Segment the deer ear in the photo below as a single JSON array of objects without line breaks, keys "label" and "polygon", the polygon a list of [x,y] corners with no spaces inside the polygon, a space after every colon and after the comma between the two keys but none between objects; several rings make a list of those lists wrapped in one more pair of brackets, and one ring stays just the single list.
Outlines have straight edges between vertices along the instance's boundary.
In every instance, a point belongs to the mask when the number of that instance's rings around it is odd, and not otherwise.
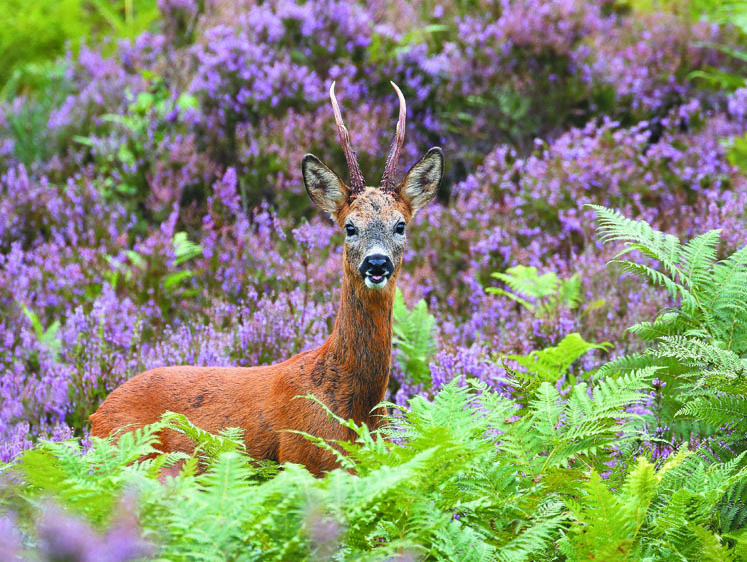
[{"label": "deer ear", "polygon": [[429,150],[423,158],[419,161],[408,171],[399,188],[400,195],[407,201],[415,212],[429,203],[437,194],[443,172],[443,154],[441,148],[435,147]]},{"label": "deer ear", "polygon": [[313,203],[322,210],[335,215],[348,200],[350,190],[337,175],[317,158],[310,154],[306,154],[302,163],[302,170],[305,186],[308,194]]}]

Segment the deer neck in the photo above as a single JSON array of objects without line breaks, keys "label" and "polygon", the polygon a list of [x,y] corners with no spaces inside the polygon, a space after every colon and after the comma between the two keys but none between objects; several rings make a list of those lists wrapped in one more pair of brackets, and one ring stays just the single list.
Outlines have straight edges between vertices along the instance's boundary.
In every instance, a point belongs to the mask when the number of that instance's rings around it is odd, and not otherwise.
[{"label": "deer neck", "polygon": [[393,303],[397,276],[393,276],[383,290],[370,290],[351,275],[345,274],[343,279],[339,310],[334,329],[327,342],[327,364],[339,371],[339,377],[331,376],[328,380],[329,385],[328,392],[335,397],[338,407],[333,409],[340,415],[351,417],[357,421],[367,421],[371,409],[383,399],[388,383],[392,346],[392,319]]}]

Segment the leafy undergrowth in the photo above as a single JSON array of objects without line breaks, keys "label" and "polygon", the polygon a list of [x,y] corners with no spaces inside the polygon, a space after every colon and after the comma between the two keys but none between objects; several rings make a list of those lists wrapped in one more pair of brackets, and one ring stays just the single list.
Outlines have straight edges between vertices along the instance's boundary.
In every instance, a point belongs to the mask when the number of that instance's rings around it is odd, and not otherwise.
[{"label": "leafy undergrowth", "polygon": [[[747,480],[745,453],[724,464],[684,447],[658,467],[633,445],[641,423],[639,416],[622,412],[645,401],[655,369],[649,368],[588,386],[585,382],[571,387],[565,401],[551,384],[544,382],[524,407],[475,381],[462,385],[452,381],[431,402],[417,396],[390,421],[383,436],[372,436],[365,426],[357,427],[358,442],[346,445],[345,466],[318,480],[298,465],[285,465],[281,471],[268,464],[258,466],[245,456],[238,436],[206,436],[186,421],[167,414],[162,422],[123,436],[115,447],[110,440],[93,439],[92,447],[82,454],[76,442],[50,442],[29,451],[3,472],[19,489],[13,500],[24,520],[31,521],[42,500],[51,496],[74,517],[84,517],[94,528],[107,529],[121,508],[121,496],[126,495],[141,524],[141,553],[169,560],[305,560],[383,560],[387,559],[498,560],[584,560],[595,554],[605,560],[736,560],[747,553],[747,539],[742,532],[728,532],[747,512],[734,499],[734,486]],[[201,452],[191,457],[159,454],[140,463],[133,460],[153,454],[158,432],[167,426],[193,434]],[[600,476],[614,457],[631,460],[605,480]],[[159,479],[160,471],[176,462],[185,462],[178,476]],[[56,540],[25,527],[31,542]]]},{"label": "leafy undergrowth", "polygon": [[[341,467],[317,479],[299,465],[255,462],[246,455],[242,432],[232,428],[214,436],[192,425],[183,414],[165,413],[160,422],[113,439],[94,438],[85,452],[77,440],[42,443],[3,468],[6,485],[3,504],[17,514],[25,541],[11,546],[19,553],[76,548],[75,560],[101,548],[120,521],[123,501],[129,501],[132,518],[129,555],[170,559],[303,560],[587,560],[739,560],[747,556],[747,441],[745,387],[747,360],[747,246],[717,262],[718,230],[704,234],[687,243],[597,206],[602,240],[628,243],[618,256],[634,251],[660,262],[662,271],[636,261],[622,261],[623,267],[682,297],[679,307],[664,309],[655,322],[636,325],[631,330],[653,344],[646,354],[620,358],[585,376],[594,382],[571,382],[568,369],[579,356],[596,347],[573,334],[551,349],[507,358],[524,369],[520,372],[507,368],[501,393],[474,377],[454,378],[429,399],[415,395],[405,406],[387,405],[394,410],[377,434],[328,410],[330,420],[355,430],[356,442],[338,442],[343,453],[319,442],[337,455]],[[62,533],[50,533],[44,523],[50,500],[69,512],[69,519],[85,526],[98,540],[65,545]],[[682,415],[703,423],[689,426],[694,450],[683,444],[656,460],[651,442],[661,440],[658,423],[682,430]],[[197,444],[194,455],[158,452],[158,433],[167,428],[184,433]],[[398,337],[413,337],[407,320],[428,314],[417,308],[404,319]],[[674,406],[691,396],[696,397],[678,410]]]}]

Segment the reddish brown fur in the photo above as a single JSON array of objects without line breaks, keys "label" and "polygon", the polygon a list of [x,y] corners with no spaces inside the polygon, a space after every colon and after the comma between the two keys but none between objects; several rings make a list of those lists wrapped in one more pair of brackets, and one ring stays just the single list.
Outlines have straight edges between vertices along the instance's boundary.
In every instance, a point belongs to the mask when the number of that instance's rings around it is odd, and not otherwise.
[{"label": "reddish brown fur", "polygon": [[[316,475],[338,466],[332,454],[321,449],[300,435],[282,430],[298,430],[329,440],[350,440],[354,434],[330,419],[319,405],[309,400],[292,398],[312,393],[341,417],[377,427],[377,417],[370,412],[384,397],[389,377],[392,337],[392,304],[401,260],[397,260],[394,274],[384,289],[372,290],[366,287],[346,252],[339,312],[332,333],[321,347],[297,355],[281,363],[265,367],[229,368],[181,366],[158,368],[139,374],[113,391],[96,412],[90,416],[93,436],[104,437],[124,426],[137,427],[156,422],[166,410],[183,413],[196,425],[213,433],[227,427],[238,427],[244,429],[247,452],[254,458],[299,463]],[[395,194],[384,194],[376,188],[367,188],[352,201],[339,209],[336,218],[341,227],[352,212],[365,221],[374,213],[401,213],[407,222],[413,213],[410,204]],[[193,452],[192,441],[169,429],[162,434],[161,447],[163,451]]]}]

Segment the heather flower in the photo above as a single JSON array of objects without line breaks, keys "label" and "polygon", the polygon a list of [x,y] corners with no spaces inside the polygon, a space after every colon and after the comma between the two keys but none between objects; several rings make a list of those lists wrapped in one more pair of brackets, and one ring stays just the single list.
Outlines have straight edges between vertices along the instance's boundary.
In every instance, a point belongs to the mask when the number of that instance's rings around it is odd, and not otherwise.
[{"label": "heather flower", "polygon": [[733,93],[728,99],[728,112],[735,118],[743,120],[747,117],[747,87],[742,87],[733,92]]},{"label": "heather flower", "polygon": [[141,538],[136,519],[131,514],[122,512],[104,536],[98,534],[84,521],[73,515],[66,513],[52,503],[48,503],[43,506],[41,516],[36,527],[39,539],[39,552],[48,560],[62,560],[95,561],[106,559],[115,562],[121,562],[140,559],[152,553],[152,546]]},{"label": "heather flower", "polygon": [[0,552],[5,560],[21,560],[22,552],[22,547],[21,538],[16,526],[15,518],[9,515],[0,516]]},{"label": "heather flower", "polygon": [[65,513],[58,507],[52,504],[47,504],[42,510],[42,515],[38,523],[39,549],[45,558],[51,560],[91,560],[90,553],[97,549],[99,538],[93,529],[81,519]]},{"label": "heather flower", "polygon": [[473,346],[469,348],[460,348],[455,352],[451,353],[443,351],[439,353],[430,365],[431,374],[434,390],[438,389],[455,378],[473,377],[499,389],[505,380],[505,370],[490,359],[485,349],[478,346]]},{"label": "heather flower", "polygon": [[324,513],[323,506],[310,507],[304,519],[304,523],[310,542],[312,557],[319,560],[326,560],[331,559],[339,547],[340,541],[343,537],[344,529],[340,523],[333,517]]}]

